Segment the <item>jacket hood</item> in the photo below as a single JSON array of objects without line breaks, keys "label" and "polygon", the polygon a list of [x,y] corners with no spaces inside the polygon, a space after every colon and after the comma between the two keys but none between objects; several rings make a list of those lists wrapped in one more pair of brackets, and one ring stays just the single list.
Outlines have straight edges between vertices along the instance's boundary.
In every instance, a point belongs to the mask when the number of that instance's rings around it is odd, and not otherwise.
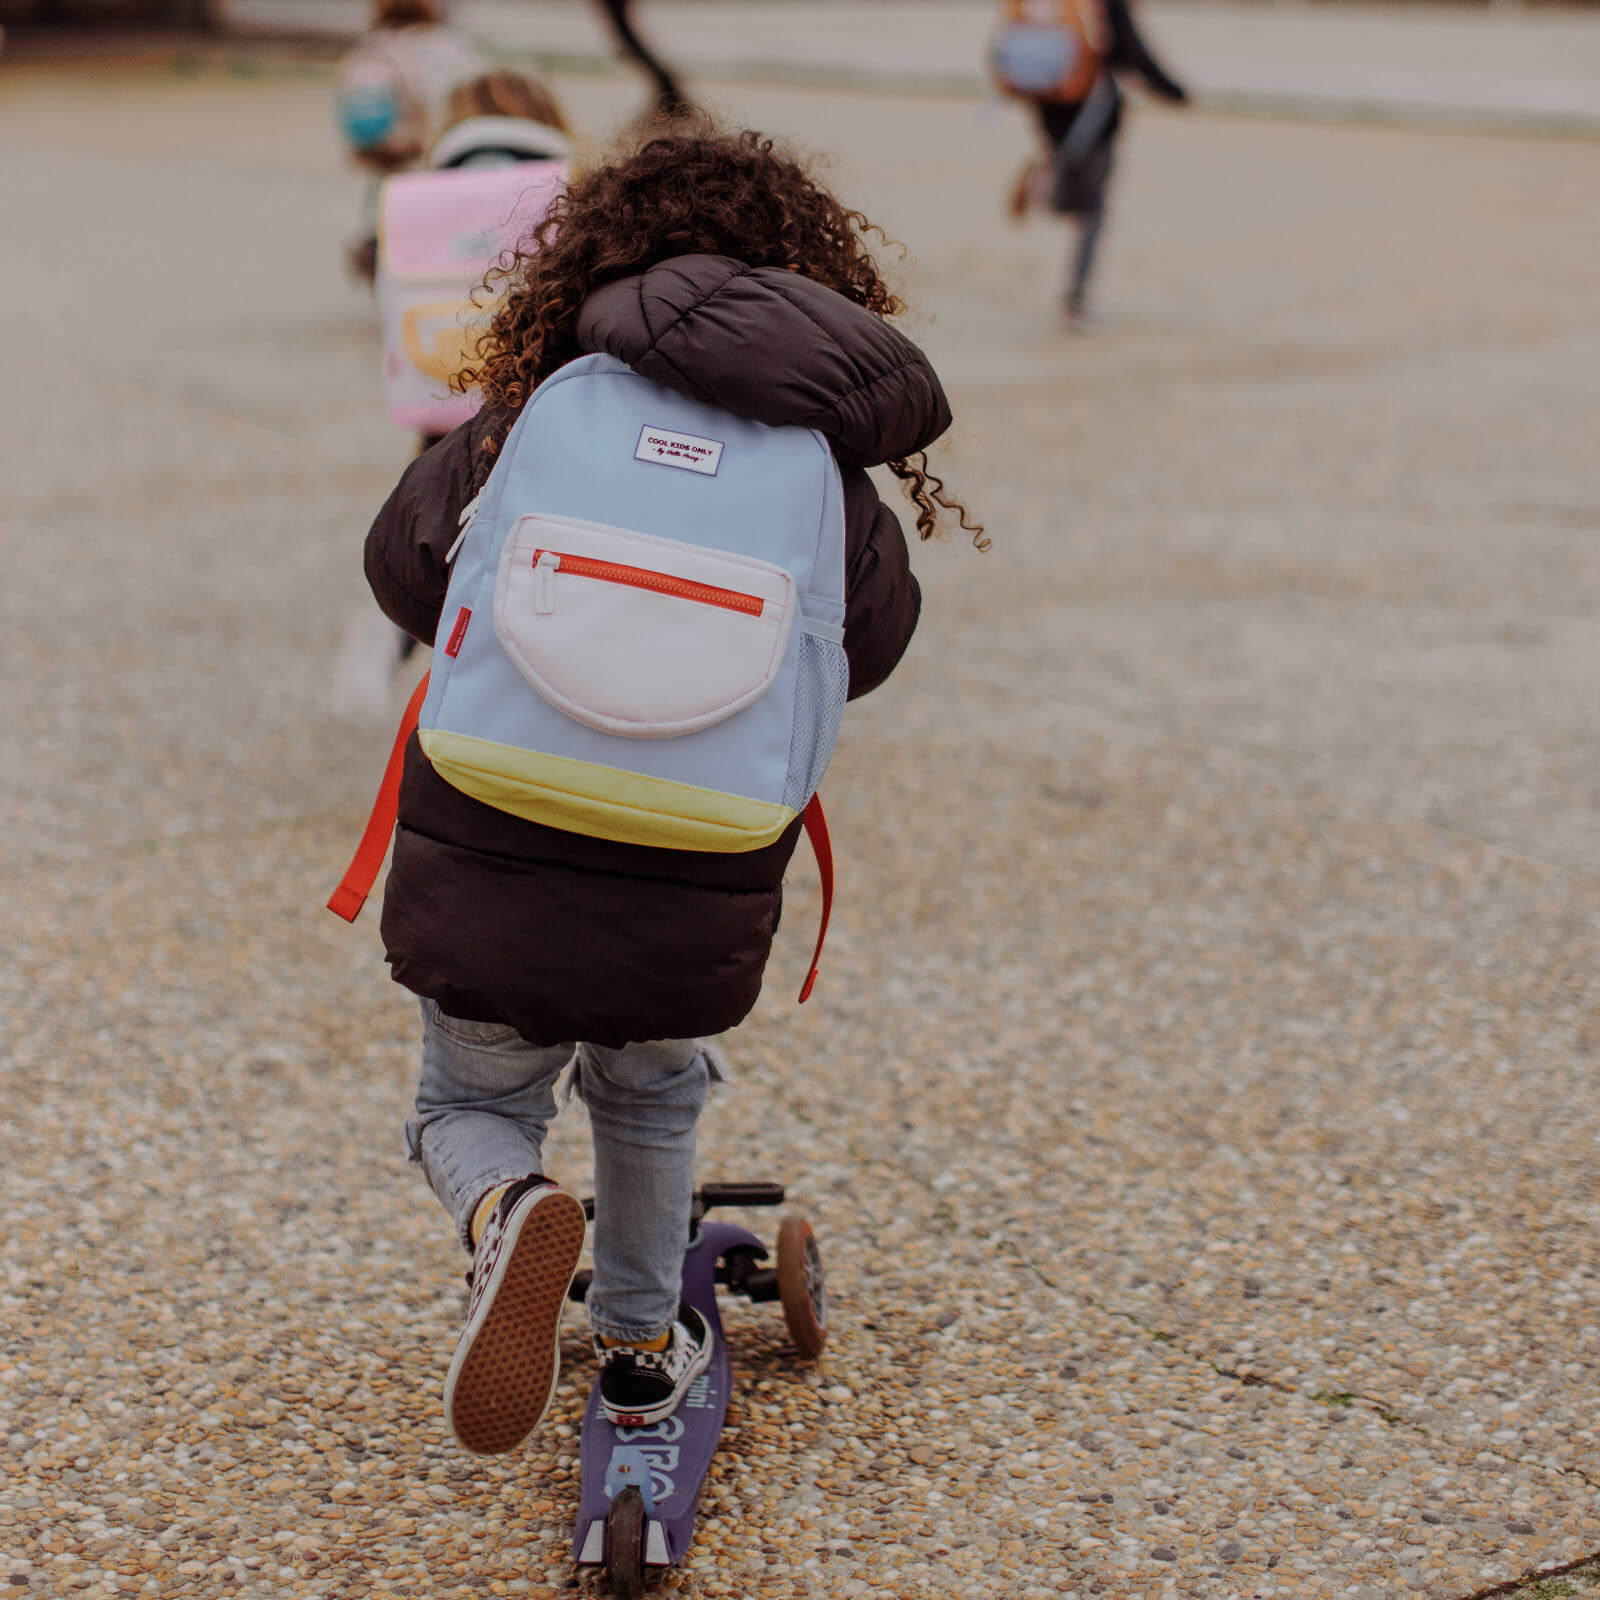
[{"label": "jacket hood", "polygon": [[751,266],[726,256],[692,255],[665,260],[639,274],[601,286],[588,297],[578,314],[577,341],[585,351],[609,353],[651,380],[758,422],[816,428],[829,440],[843,465],[868,467],[923,450],[947,429],[952,417],[939,379],[921,350],[890,324],[829,288],[781,268]]},{"label": "jacket hood", "polygon": [[461,166],[484,154],[500,155],[504,159],[570,161],[574,153],[572,142],[556,128],[524,118],[486,115],[464,119],[441,134],[430,150],[428,160],[430,168],[443,169]]}]

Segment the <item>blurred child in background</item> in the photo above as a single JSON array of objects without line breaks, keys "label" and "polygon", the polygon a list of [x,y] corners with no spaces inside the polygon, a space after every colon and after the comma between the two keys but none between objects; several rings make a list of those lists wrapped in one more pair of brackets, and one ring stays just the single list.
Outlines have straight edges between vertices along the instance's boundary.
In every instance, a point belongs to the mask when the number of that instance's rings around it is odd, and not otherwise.
[{"label": "blurred child in background", "polygon": [[352,272],[370,283],[376,266],[376,193],[384,176],[418,165],[446,123],[450,94],[460,84],[483,72],[489,63],[470,38],[445,23],[437,0],[373,0],[372,26],[345,57],[338,71],[337,105],[340,122],[354,159],[370,176],[363,228],[347,252]]},{"label": "blurred child in background", "polygon": [[[532,76],[500,68],[454,86],[446,102],[442,130],[429,151],[426,166],[432,170],[479,170],[530,161],[570,162],[575,152],[572,132],[564,112],[548,87]],[[423,431],[419,451],[443,438],[443,432]]]},{"label": "blurred child in background", "polygon": [[[530,76],[502,69],[483,73],[455,85],[444,104],[441,130],[427,153],[426,168],[442,172],[477,172],[524,162],[570,162],[575,150],[574,136],[564,112],[547,86]],[[412,657],[417,641],[364,610],[348,623],[334,677],[334,709],[349,714],[387,715],[394,669]],[[445,296],[443,306],[453,326],[465,326],[469,345],[474,317],[470,298],[482,275],[481,265],[451,246],[448,227],[460,224],[460,215],[441,215],[437,225],[447,231],[438,237],[460,275],[460,283],[432,285]],[[375,208],[373,231],[373,269],[385,331],[385,364],[400,361],[404,341],[394,337],[387,268],[379,259]],[[434,421],[419,417],[403,422],[419,429],[419,453],[443,437],[456,419]],[[435,389],[443,390],[450,374],[441,370],[430,374]],[[499,202],[490,201],[494,213],[481,219],[487,227],[500,223]]]},{"label": "blurred child in background", "polygon": [[569,160],[574,154],[572,131],[564,113],[547,86],[533,78],[508,70],[495,70],[456,85],[447,101],[444,128],[430,150],[427,164],[433,169],[454,169],[505,164],[525,160]]},{"label": "blurred child in background", "polygon": [[[430,150],[427,165],[436,170],[482,169],[529,161],[569,161],[575,151],[571,131],[563,111],[548,88],[536,79],[508,70],[496,70],[456,86],[448,99],[445,128]],[[398,661],[408,661],[417,644],[413,636],[398,629]],[[419,439],[419,452],[430,447],[445,435],[425,430]]]},{"label": "blurred child in background", "polygon": [[1028,162],[1019,176],[1011,196],[1011,214],[1020,219],[1036,203],[1075,220],[1078,232],[1063,309],[1070,325],[1081,325],[1087,315],[1087,295],[1103,223],[1115,143],[1122,121],[1123,96],[1115,74],[1123,70],[1138,73],[1153,92],[1174,103],[1186,103],[1188,94],[1155,60],[1134,23],[1128,0],[1007,0],[1005,17],[995,37],[991,61],[1001,88],[1033,105],[1047,151]]}]

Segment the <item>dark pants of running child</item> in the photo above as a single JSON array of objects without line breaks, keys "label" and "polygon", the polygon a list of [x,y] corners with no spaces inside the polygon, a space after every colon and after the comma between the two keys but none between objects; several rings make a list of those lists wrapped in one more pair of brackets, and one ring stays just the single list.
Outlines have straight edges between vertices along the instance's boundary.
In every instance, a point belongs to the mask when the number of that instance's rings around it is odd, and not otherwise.
[{"label": "dark pants of running child", "polygon": [[1072,260],[1067,295],[1067,309],[1075,315],[1083,309],[1104,220],[1106,195],[1113,163],[1113,150],[1120,119],[1120,94],[1108,75],[1086,101],[1071,104],[1038,102],[1038,111],[1044,134],[1057,154],[1047,202],[1056,213],[1073,217],[1078,225],[1078,237]]}]

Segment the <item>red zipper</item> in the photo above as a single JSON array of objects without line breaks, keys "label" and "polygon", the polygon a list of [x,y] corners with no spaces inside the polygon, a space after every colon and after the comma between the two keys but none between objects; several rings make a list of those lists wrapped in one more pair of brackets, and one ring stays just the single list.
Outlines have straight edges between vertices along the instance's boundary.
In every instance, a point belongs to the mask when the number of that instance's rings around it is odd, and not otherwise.
[{"label": "red zipper", "polygon": [[765,602],[761,597],[633,566],[541,549],[534,552],[532,564],[536,571],[553,572],[605,581],[669,595],[753,616],[762,615]]}]

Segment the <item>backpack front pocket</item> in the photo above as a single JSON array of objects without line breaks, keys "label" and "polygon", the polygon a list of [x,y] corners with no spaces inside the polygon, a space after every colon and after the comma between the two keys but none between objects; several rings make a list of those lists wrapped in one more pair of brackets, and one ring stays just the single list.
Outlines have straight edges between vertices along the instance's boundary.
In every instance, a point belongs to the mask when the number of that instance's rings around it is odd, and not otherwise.
[{"label": "backpack front pocket", "polygon": [[678,737],[711,726],[751,703],[770,687],[782,665],[795,609],[795,581],[785,569],[753,558],[570,518],[535,513],[519,518],[505,539],[496,585],[494,619],[499,642],[530,685],[551,705],[586,726],[615,735],[642,738]]}]

